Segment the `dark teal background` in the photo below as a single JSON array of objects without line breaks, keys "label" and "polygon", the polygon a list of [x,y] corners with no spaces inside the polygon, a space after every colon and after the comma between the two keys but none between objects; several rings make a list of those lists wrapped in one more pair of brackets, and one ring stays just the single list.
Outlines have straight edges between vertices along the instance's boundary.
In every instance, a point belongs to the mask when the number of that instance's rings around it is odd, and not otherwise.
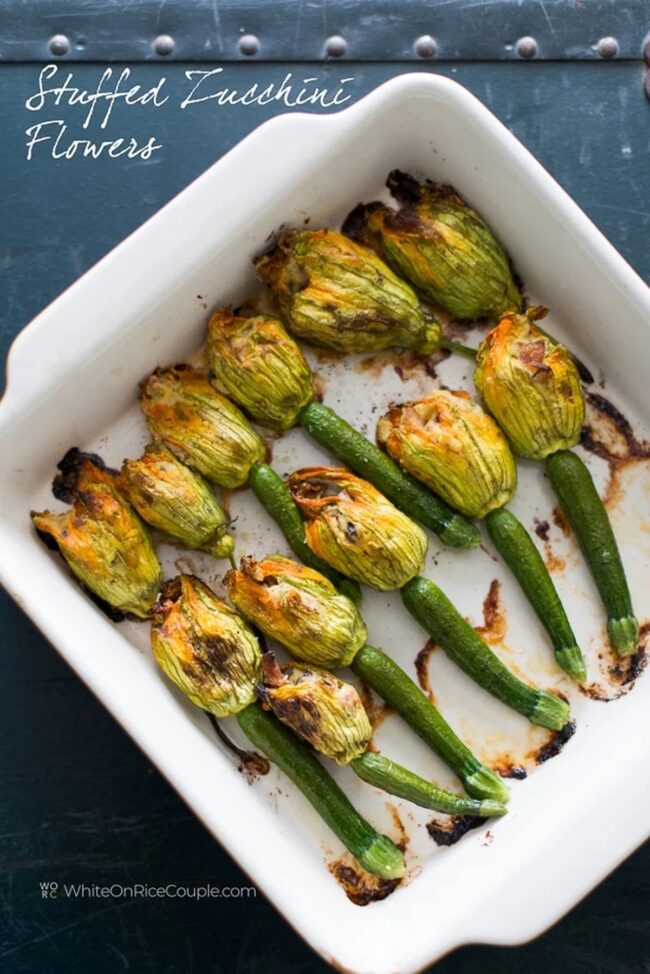
[{"label": "dark teal background", "polygon": [[[313,956],[264,899],[219,901],[41,900],[39,882],[248,885],[248,881],[8,597],[0,596],[3,651],[0,661],[0,771],[4,784],[0,805],[0,971],[79,974],[130,971],[142,974],[201,971],[223,974],[314,974],[330,969]],[[74,138],[155,137],[164,146],[148,163],[123,159],[53,161],[45,150],[26,163],[24,129],[40,118],[24,109],[25,99],[35,91],[40,65],[4,65],[0,70],[2,137],[0,141],[0,339],[3,355],[15,334],[51,299],[278,107],[217,108],[206,104],[179,111],[178,104],[188,89],[181,64],[134,64],[133,79],[149,86],[165,73],[171,100],[159,110],[117,108],[104,135],[96,126],[82,133],[78,109],[51,109],[46,117],[66,119]],[[435,69],[464,83],[510,127],[580,204],[644,278],[650,277],[650,182],[648,152],[650,106],[643,95],[640,63],[463,64]],[[650,971],[650,846],[640,850],[568,917],[535,943],[515,950],[466,947],[436,966],[438,974],[522,972],[529,974],[639,974]],[[316,75],[335,88],[340,77],[356,77],[349,89],[357,98],[405,67],[346,63],[329,65],[227,64],[223,81],[243,90],[255,81],[280,81],[289,69],[296,79]],[[94,88],[103,66],[67,65],[80,85]],[[593,809],[603,822],[602,842],[616,826],[616,797],[608,808]]]}]

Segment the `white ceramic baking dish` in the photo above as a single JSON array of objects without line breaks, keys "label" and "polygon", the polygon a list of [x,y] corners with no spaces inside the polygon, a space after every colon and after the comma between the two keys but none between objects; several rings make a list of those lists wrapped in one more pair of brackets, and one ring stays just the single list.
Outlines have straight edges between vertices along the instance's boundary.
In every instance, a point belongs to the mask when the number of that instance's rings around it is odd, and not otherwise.
[{"label": "white ceramic baking dish", "polygon": [[[57,556],[46,550],[30,529],[29,508],[58,507],[48,491],[55,464],[71,444],[101,452],[112,465],[138,452],[148,437],[136,403],[136,383],[155,366],[183,360],[202,343],[207,308],[242,299],[257,288],[249,261],[281,223],[336,226],[354,204],[377,196],[390,169],[397,167],[455,185],[486,217],[515,259],[529,294],[553,308],[549,326],[607,380],[606,392],[640,429],[648,426],[647,383],[650,303],[645,286],[558,185],[490,112],[458,84],[432,75],[408,75],[391,81],[341,114],[280,116],[260,127],[54,302],[19,336],[11,351],[8,390],[1,406],[0,571],[8,590],[288,921],[328,960],[347,971],[381,974],[413,972],[464,942],[516,944],[540,933],[558,918],[647,836],[650,793],[649,680],[608,706],[580,695],[556,669],[543,633],[504,567],[484,549],[468,553],[445,550],[432,538],[428,570],[472,621],[481,622],[481,603],[493,578],[499,579],[508,632],[493,632],[494,650],[537,683],[560,688],[570,695],[579,730],[562,754],[513,787],[510,815],[470,833],[453,848],[437,849],[423,825],[432,817],[361,784],[344,770],[336,774],[352,798],[379,828],[398,838],[400,821],[408,837],[409,880],[389,898],[361,909],[348,900],[326,866],[341,857],[341,847],[298,793],[275,773],[251,786],[216,740],[206,720],[162,678],[149,657],[146,625],[112,623],[76,588]],[[439,706],[483,758],[520,761],[546,737],[487,696],[438,653],[430,661],[431,680]],[[377,408],[435,385],[435,380],[416,369],[393,369],[394,357],[383,355],[367,366],[311,358],[325,380],[326,400],[372,434]],[[594,677],[602,685],[607,661],[603,611],[574,544],[552,525],[547,552]],[[639,464],[621,474],[626,497],[610,509],[640,615],[649,589],[647,497]],[[363,605],[371,636],[411,671],[426,638],[403,609],[399,597],[367,592]],[[382,723],[375,740],[386,753],[449,786],[455,780],[394,715]],[[233,496],[238,554],[286,550],[273,525],[245,492]],[[535,517],[550,519],[553,500],[539,465],[523,465],[514,510],[531,529]],[[282,472],[324,456],[298,430],[275,444],[275,466]],[[472,388],[469,361],[452,358],[439,366],[439,382]],[[218,587],[224,565],[194,556],[196,570]],[[603,462],[587,457],[601,487],[608,473]],[[170,575],[179,551],[162,551]]]}]

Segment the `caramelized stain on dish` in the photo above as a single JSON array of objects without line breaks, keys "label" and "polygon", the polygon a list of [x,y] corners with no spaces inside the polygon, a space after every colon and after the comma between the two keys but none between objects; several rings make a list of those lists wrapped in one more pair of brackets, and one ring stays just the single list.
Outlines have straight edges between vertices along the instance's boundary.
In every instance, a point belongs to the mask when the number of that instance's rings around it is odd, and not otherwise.
[{"label": "caramelized stain on dish", "polygon": [[379,378],[386,368],[392,367],[402,381],[426,377],[437,379],[436,367],[452,353],[447,349],[440,349],[428,357],[411,350],[400,352],[394,349],[390,349],[369,356],[357,362],[354,367],[357,372]]},{"label": "caramelized stain on dish", "polygon": [[318,362],[324,365],[337,365],[343,362],[347,357],[345,353],[338,352],[328,349],[316,347],[311,347],[310,349],[313,355]]},{"label": "caramelized stain on dish", "polygon": [[505,612],[500,598],[501,584],[498,579],[493,579],[490,584],[489,590],[483,602],[483,626],[475,627],[475,632],[488,644],[500,643],[505,637],[507,626]]},{"label": "caramelized stain on dish", "polygon": [[401,819],[397,808],[392,803],[386,803],[387,810],[389,811],[395,829],[396,837],[392,841],[403,854],[406,850],[409,842],[409,836]]},{"label": "caramelized stain on dish", "polygon": [[605,396],[594,392],[586,392],[587,418],[581,439],[582,447],[607,462],[609,469],[609,476],[603,499],[605,506],[610,508],[621,500],[625,492],[621,476],[627,467],[650,459],[650,442],[637,439],[629,421]]},{"label": "caramelized stain on dish", "polygon": [[564,558],[554,553],[548,545],[546,547],[544,559],[546,567],[550,573],[563,571],[566,567],[566,562]]},{"label": "caramelized stain on dish", "polygon": [[609,668],[610,677],[620,686],[630,688],[646,667],[648,639],[650,632],[650,622],[646,621],[641,624],[639,632],[639,640],[635,653],[626,659],[615,657]]},{"label": "caramelized stain on dish", "polygon": [[418,653],[415,660],[415,667],[420,687],[430,701],[432,705],[436,706],[436,701],[434,693],[430,684],[430,679],[428,669],[430,658],[437,648],[436,643],[430,639]]},{"label": "caramelized stain on dish", "polygon": [[543,542],[547,543],[549,540],[549,534],[550,526],[548,521],[535,518],[534,521],[534,529],[536,534]]},{"label": "caramelized stain on dish", "polygon": [[[376,731],[386,718],[393,713],[393,709],[375,696],[370,688],[365,682],[361,681],[359,685],[358,691],[367,714],[373,731]],[[369,749],[376,751],[374,746]]]},{"label": "caramelized stain on dish", "polygon": [[527,770],[509,754],[504,754],[490,760],[490,767],[501,777],[510,779],[521,780],[525,779],[528,774]]},{"label": "caramelized stain on dish", "polygon": [[324,400],[326,389],[326,381],[322,373],[316,371],[312,371],[313,380],[314,400],[320,403]]},{"label": "caramelized stain on dish", "polygon": [[340,858],[328,864],[328,868],[351,902],[359,906],[365,906],[371,903],[385,899],[400,885],[401,879],[387,880],[373,876],[364,870],[359,865],[347,852]]},{"label": "caramelized stain on dish", "polygon": [[265,448],[264,462],[267,464],[271,464],[273,460],[273,452],[276,442],[284,437],[284,430],[273,430],[266,428],[258,430],[263,441]]},{"label": "caramelized stain on dish", "polygon": [[551,548],[549,536],[550,525],[548,521],[534,518],[534,529],[536,534],[544,542],[544,558],[545,564],[549,572],[558,572],[563,571],[566,567],[566,563],[565,559],[555,553]]},{"label": "caramelized stain on dish", "polygon": [[576,729],[575,721],[569,721],[561,730],[551,732],[547,741],[539,749],[529,752],[526,757],[527,760],[536,764],[542,764],[559,754],[565,745],[575,733]]},{"label": "caramelized stain on dish", "polygon": [[551,547],[548,534],[550,526],[548,521],[540,521],[536,519],[535,526],[535,531],[538,536],[544,543],[544,561],[549,572],[558,572],[563,571],[566,567],[566,562],[564,558],[554,552]]},{"label": "caramelized stain on dish", "polygon": [[[524,780],[535,766],[542,764],[559,754],[567,742],[574,735],[576,728],[575,722],[570,721],[559,731],[541,731],[544,735],[544,740],[538,747],[528,750],[523,758],[517,757],[508,751],[489,760],[489,766],[502,777],[517,780]],[[565,699],[562,694],[557,695]]]},{"label": "caramelized stain on dish", "polygon": [[565,537],[571,537],[571,528],[565,516],[560,507],[557,506],[553,508],[552,517],[553,522],[559,529]]},{"label": "caramelized stain on dish", "polygon": [[448,847],[454,845],[468,832],[484,824],[485,820],[477,816],[447,816],[443,819],[432,819],[426,826],[429,835],[438,846]]},{"label": "caramelized stain on dish", "polygon": [[[640,625],[639,640],[635,653],[624,659],[616,655],[608,644],[597,656],[604,676],[607,681],[606,686],[595,682],[577,688],[591,700],[607,703],[616,700],[630,692],[636,686],[636,681],[643,672],[647,663],[648,644],[650,643],[650,621],[645,621]],[[607,639],[603,633],[603,640]]]}]

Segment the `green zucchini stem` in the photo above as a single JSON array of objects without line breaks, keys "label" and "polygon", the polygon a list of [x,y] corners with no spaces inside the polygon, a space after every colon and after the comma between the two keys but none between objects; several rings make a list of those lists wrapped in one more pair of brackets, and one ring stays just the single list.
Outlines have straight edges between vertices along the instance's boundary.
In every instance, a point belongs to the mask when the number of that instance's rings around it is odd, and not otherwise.
[{"label": "green zucchini stem", "polygon": [[532,723],[554,730],[559,730],[569,721],[569,705],[558,696],[545,690],[538,690],[528,685],[514,676],[463,618],[440,589],[428,579],[418,577],[408,582],[402,589],[402,597],[407,609],[451,659],[479,685],[505,704],[528,718]]},{"label": "green zucchini stem", "polygon": [[527,530],[513,514],[504,508],[500,508],[487,514],[485,521],[490,538],[510,569],[547,632],[553,645],[557,662],[575,681],[582,682],[586,681],[586,668],[584,659],[559,596],[543,559]]},{"label": "green zucchini stem", "polygon": [[452,547],[465,548],[476,547],[480,542],[480,534],[475,525],[453,510],[416,480],[403,472],[396,463],[327,406],[313,401],[303,407],[299,415],[299,422],[310,436],[332,453],[357,475],[369,481],[401,510],[415,520],[435,532],[443,543]]},{"label": "green zucchini stem", "polygon": [[502,802],[491,800],[479,800],[455,795],[451,792],[436,786],[414,773],[380,754],[366,752],[349,764],[359,777],[367,783],[422,807],[456,815],[470,815],[488,818],[506,814],[507,810]]},{"label": "green zucchini stem", "polygon": [[597,491],[588,469],[578,455],[570,451],[562,450],[546,458],[546,472],[563,510],[577,538],[592,574],[608,616],[607,628],[611,644],[622,657],[636,652],[639,636],[639,625],[633,610],[627,579],[609,517]]},{"label": "green zucchini stem", "polygon": [[237,715],[238,723],[253,745],[261,751],[288,776],[363,868],[372,874],[387,881],[404,877],[405,869],[403,854],[387,836],[377,833],[356,810],[344,793],[307,746],[285,727],[271,714],[266,712],[257,704],[251,704]]},{"label": "green zucchini stem", "polygon": [[465,345],[448,338],[442,337],[440,341],[440,347],[450,350],[452,352],[458,353],[470,358],[475,359],[477,354],[477,349]]},{"label": "green zucchini stem", "polygon": [[510,791],[501,778],[493,771],[479,762],[421,690],[395,662],[384,651],[365,644],[357,653],[351,665],[352,670],[396,711],[460,779],[467,793],[477,799],[506,802]]}]

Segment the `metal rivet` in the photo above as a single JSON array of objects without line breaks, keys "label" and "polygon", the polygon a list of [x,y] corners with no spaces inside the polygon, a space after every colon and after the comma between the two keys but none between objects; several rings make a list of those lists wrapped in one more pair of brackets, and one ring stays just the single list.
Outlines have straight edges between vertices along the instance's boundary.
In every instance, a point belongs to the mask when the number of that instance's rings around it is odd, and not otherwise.
[{"label": "metal rivet", "polygon": [[167,56],[171,54],[175,47],[175,41],[173,37],[167,34],[163,34],[156,37],[153,43],[153,47],[156,54],[160,56]]},{"label": "metal rivet", "polygon": [[525,36],[516,41],[516,52],[520,58],[531,59],[538,53],[538,45],[536,39],[530,36]]},{"label": "metal rivet", "polygon": [[347,41],[341,36],[337,35],[333,35],[326,40],[325,45],[325,53],[327,57],[339,58],[346,54],[347,46]]},{"label": "metal rivet", "polygon": [[69,38],[62,34],[58,34],[51,37],[49,43],[49,49],[51,53],[56,56],[63,56],[69,52],[70,46]]},{"label": "metal rivet", "polygon": [[619,45],[617,39],[614,37],[608,36],[600,39],[596,47],[597,54],[602,58],[609,59],[616,57],[619,51]]},{"label": "metal rivet", "polygon": [[260,43],[257,37],[251,34],[244,34],[239,41],[239,49],[241,54],[247,56],[255,56],[259,51],[260,47]]},{"label": "metal rivet", "polygon": [[423,59],[429,59],[435,56],[437,49],[437,42],[431,35],[422,35],[416,39],[414,46],[415,55]]}]

